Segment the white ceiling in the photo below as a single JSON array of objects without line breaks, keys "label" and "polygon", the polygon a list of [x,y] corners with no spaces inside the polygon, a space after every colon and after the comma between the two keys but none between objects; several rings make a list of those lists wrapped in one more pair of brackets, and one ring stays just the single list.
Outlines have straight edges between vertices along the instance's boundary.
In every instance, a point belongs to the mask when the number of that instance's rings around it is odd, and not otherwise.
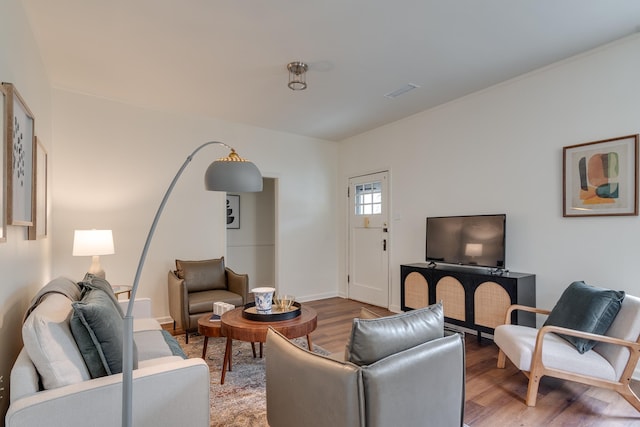
[{"label": "white ceiling", "polygon": [[[330,140],[339,140],[416,113],[612,41],[640,30],[640,0],[231,0],[22,0],[53,86],[139,106],[216,118]],[[297,60],[309,63],[308,90],[294,92],[287,87],[286,63]],[[422,86],[393,100],[383,96],[409,83]]]}]

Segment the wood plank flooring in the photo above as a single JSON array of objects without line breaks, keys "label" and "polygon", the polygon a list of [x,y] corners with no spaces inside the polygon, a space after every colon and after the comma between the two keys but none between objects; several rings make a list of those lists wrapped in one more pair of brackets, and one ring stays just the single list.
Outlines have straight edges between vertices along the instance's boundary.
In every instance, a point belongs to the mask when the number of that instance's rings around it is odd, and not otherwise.
[{"label": "wood plank flooring", "polygon": [[[485,339],[479,344],[475,335],[466,334],[466,390],[465,423],[472,427],[517,426],[521,427],[546,426],[578,426],[583,427],[608,426],[640,426],[640,413],[615,392],[546,377],[541,381],[537,406],[530,409],[524,402],[527,388],[527,378],[508,361],[506,369],[496,368],[498,350],[491,340]],[[351,320],[358,315],[360,308],[364,306],[381,315],[394,314],[385,309],[342,298],[331,298],[304,303],[318,311],[318,327],[311,335],[313,342],[332,352],[343,352],[351,327]],[[634,391],[640,394],[640,383],[634,382]],[[164,325],[168,330],[170,325]]]}]

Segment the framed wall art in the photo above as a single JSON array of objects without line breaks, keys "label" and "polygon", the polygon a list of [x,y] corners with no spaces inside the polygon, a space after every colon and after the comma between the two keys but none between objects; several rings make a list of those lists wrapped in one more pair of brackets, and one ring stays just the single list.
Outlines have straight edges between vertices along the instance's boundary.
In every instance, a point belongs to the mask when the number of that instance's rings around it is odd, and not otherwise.
[{"label": "framed wall art", "polygon": [[33,225],[33,212],[32,208],[33,200],[33,162],[35,130],[35,118],[14,86],[9,83],[3,83],[7,93],[7,102],[5,119],[7,127],[6,138],[6,187],[7,221],[9,225],[18,225],[29,226]]},{"label": "framed wall art", "polygon": [[563,217],[638,215],[638,134],[563,147]]},{"label": "framed wall art", "polygon": [[35,154],[34,166],[33,168],[34,174],[33,178],[35,185],[32,208],[33,212],[33,225],[28,227],[28,240],[34,240],[47,237],[48,218],[47,220],[47,185],[48,159],[46,150],[40,139],[36,137],[34,146]]},{"label": "framed wall art", "polygon": [[240,229],[240,195],[226,195],[226,214],[227,218],[226,222],[227,226],[227,229]]},{"label": "framed wall art", "polygon": [[6,135],[7,131],[6,115],[7,95],[4,86],[0,85],[0,134],[1,138],[0,147],[0,242],[6,242],[6,193],[5,184],[6,144],[7,139]]}]

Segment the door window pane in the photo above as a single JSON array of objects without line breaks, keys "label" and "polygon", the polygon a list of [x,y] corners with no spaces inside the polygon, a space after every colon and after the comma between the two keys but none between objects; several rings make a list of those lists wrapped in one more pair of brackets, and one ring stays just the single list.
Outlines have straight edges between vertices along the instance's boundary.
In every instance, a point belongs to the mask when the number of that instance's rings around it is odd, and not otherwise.
[{"label": "door window pane", "polygon": [[380,181],[369,183],[355,185],[355,215],[378,215],[382,213],[382,196],[381,198],[382,190],[382,185]]}]

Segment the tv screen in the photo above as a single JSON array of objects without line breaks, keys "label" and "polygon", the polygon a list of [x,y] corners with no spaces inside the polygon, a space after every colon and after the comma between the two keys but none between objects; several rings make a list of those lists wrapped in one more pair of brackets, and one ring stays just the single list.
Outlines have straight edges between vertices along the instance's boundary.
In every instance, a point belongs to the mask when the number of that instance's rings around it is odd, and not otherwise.
[{"label": "tv screen", "polygon": [[501,213],[496,215],[456,216],[442,217],[427,217],[426,222],[426,260],[429,261],[463,265],[471,265],[498,268],[505,268],[505,245],[506,215]]}]

